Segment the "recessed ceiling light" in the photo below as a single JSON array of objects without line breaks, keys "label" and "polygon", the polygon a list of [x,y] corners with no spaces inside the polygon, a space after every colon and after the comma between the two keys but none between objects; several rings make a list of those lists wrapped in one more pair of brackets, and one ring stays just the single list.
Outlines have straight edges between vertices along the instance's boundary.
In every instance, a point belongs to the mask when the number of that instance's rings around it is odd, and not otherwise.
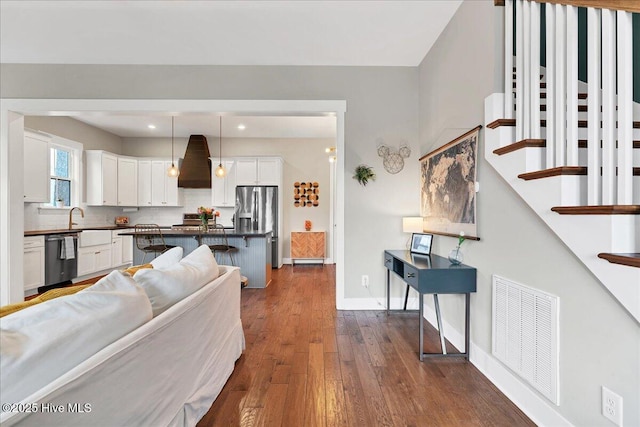
[{"label": "recessed ceiling light", "polygon": [[147,127],[150,129],[156,129],[156,126],[152,124],[149,124]]},{"label": "recessed ceiling light", "polygon": [[247,127],[243,124],[239,124],[237,127],[238,130],[245,130],[246,128]]}]

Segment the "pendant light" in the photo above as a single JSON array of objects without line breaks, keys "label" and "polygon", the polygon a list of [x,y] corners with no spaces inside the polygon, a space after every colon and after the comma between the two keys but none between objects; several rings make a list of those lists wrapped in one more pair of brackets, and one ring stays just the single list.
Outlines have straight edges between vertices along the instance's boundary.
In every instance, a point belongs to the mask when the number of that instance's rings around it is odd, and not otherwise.
[{"label": "pendant light", "polygon": [[174,162],[174,118],[172,115],[172,127],[171,146],[172,150],[171,159],[172,162],[170,167],[167,170],[167,175],[170,177],[174,178],[178,177],[179,173],[179,171]]},{"label": "pendant light", "polygon": [[217,168],[215,169],[215,173],[216,177],[221,178],[222,178],[226,175],[226,171],[222,164],[221,157],[222,135],[222,116],[220,116],[220,121],[219,142],[219,164]]}]

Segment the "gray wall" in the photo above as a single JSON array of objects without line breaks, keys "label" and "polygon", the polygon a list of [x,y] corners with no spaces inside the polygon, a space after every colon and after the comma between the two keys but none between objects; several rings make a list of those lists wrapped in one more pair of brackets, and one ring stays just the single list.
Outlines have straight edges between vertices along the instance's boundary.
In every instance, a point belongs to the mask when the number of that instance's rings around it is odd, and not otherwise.
[{"label": "gray wall", "polygon": [[[417,215],[419,199],[414,188],[419,179],[417,158],[418,118],[418,69],[414,67],[289,67],[267,66],[175,66],[35,65],[1,64],[0,69],[0,83],[3,98],[163,99],[316,100],[346,100],[345,131],[345,172],[345,297],[350,298],[369,298],[372,294],[381,300],[384,293],[384,272],[382,254],[384,249],[403,247],[407,237],[401,233],[401,216]],[[400,139],[407,139],[414,153],[401,173],[391,175],[383,171],[381,158],[377,156],[376,141],[381,137],[389,144],[398,146]],[[351,177],[356,166],[362,162],[373,166],[379,178],[363,188]],[[369,275],[371,280],[369,290],[360,286],[360,277],[363,273]]]},{"label": "gray wall", "polygon": [[117,154],[122,154],[122,139],[118,136],[92,126],[69,117],[41,116],[25,116],[25,127],[30,129],[37,130],[48,133],[74,141],[82,143],[85,150],[100,149],[108,151]]},{"label": "gray wall", "polygon": [[[581,263],[507,185],[484,159],[483,130],[479,147],[478,179],[480,186],[478,197],[478,233],[482,240],[478,242],[468,241],[463,244],[465,262],[478,268],[478,291],[472,298],[472,340],[487,353],[491,354],[491,275],[496,274],[558,296],[560,300],[560,396],[561,404],[557,410],[569,421],[578,426],[611,425],[601,414],[601,386],[605,385],[624,397],[625,425],[639,425],[640,379],[640,327]],[[502,8],[493,7],[493,2],[465,1],[420,66],[420,146],[423,154],[449,141],[444,135],[461,134],[459,127],[468,129],[483,123],[483,101],[491,92],[501,92],[495,78],[501,68],[501,53],[494,48],[502,41]],[[462,299],[451,297],[446,299],[443,309],[446,319],[462,331]],[[456,243],[454,238],[436,237],[434,251],[445,256]]]}]

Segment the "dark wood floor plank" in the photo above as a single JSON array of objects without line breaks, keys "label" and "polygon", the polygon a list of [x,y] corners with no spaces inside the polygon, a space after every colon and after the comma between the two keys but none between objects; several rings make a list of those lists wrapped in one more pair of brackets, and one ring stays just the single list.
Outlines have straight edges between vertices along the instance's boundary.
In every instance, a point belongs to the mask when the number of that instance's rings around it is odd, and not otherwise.
[{"label": "dark wood floor plank", "polygon": [[[289,266],[273,271],[273,281],[267,289],[242,289],[241,313],[245,334],[246,348],[227,383],[197,427],[224,426],[302,426],[358,426],[534,426],[532,422],[470,363],[461,359],[431,359],[420,363],[418,356],[418,313],[393,313],[388,316],[384,310],[340,311],[335,310],[335,268],[331,266]],[[438,332],[429,325],[425,325],[425,351],[440,351]]]}]

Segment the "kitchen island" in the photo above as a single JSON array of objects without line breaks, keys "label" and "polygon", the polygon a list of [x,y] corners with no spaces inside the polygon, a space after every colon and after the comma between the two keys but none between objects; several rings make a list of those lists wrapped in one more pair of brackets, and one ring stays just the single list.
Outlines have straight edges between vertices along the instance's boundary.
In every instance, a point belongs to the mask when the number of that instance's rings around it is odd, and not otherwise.
[{"label": "kitchen island", "polygon": [[[233,252],[233,258],[235,265],[241,268],[241,275],[248,277],[248,288],[264,288],[271,282],[271,250],[272,232],[261,230],[246,230],[226,229],[226,233],[229,245],[236,247],[237,251]],[[201,244],[214,244],[214,238],[218,233],[189,230],[161,229],[162,235],[167,245],[178,246],[183,248],[185,256],[194,250]],[[137,248],[134,230],[120,234],[133,236],[133,265],[141,264],[144,256],[143,252]],[[219,254],[219,263],[228,265],[232,262],[226,254]],[[144,262],[148,262],[152,259],[148,254]]]}]

